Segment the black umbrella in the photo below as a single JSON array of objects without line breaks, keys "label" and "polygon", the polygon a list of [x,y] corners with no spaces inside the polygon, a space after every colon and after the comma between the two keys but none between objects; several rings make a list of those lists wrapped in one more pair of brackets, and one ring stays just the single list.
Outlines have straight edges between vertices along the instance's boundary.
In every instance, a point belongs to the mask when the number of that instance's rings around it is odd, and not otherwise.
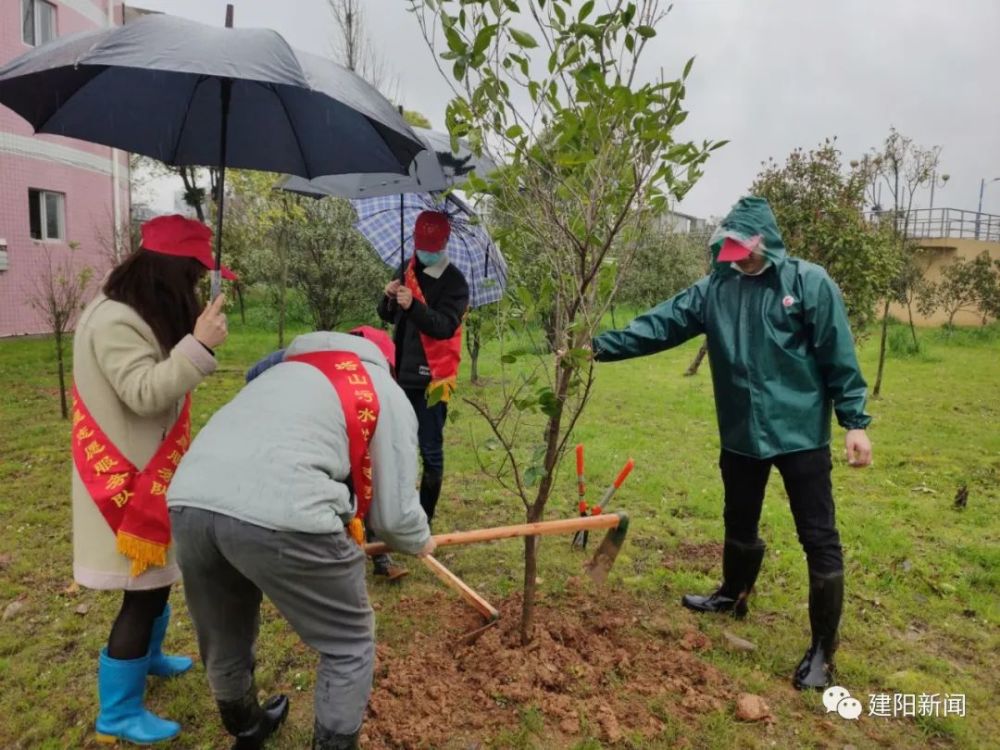
[{"label": "black umbrella", "polygon": [[323,58],[294,50],[273,30],[213,27],[166,15],[154,15],[122,26],[64,37],[36,48],[0,68],[0,102],[21,115],[39,132],[63,135],[147,155],[172,165],[216,166],[220,168],[218,222],[216,234],[216,267],[221,261],[224,172],[226,166],[288,173],[310,178],[323,175],[363,172],[407,174],[410,161],[425,147],[390,102],[355,74]]}]

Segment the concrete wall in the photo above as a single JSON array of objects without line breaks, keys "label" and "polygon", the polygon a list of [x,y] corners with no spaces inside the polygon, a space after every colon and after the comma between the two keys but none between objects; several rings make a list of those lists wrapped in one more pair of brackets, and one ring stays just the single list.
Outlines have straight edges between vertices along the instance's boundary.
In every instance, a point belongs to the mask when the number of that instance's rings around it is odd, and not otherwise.
[{"label": "concrete wall", "polygon": [[[1000,242],[988,242],[969,239],[939,238],[941,239],[920,239],[921,250],[918,259],[925,271],[924,276],[927,281],[936,283],[942,279],[942,269],[959,258],[970,261],[986,250],[993,259],[1000,259]],[[941,325],[947,322],[947,314],[939,311],[929,317],[923,316],[914,308],[914,321],[920,325]],[[963,311],[956,315],[954,321],[955,325],[981,325],[982,315]],[[890,314],[902,321],[908,320],[908,313],[905,306],[894,304],[890,306]]]},{"label": "concrete wall", "polygon": [[[89,266],[94,272],[93,293],[112,262],[105,246],[114,222],[114,195],[117,190],[121,216],[127,219],[129,207],[128,160],[125,152],[58,136],[36,136],[28,123],[0,104],[0,238],[7,240],[7,270],[0,272],[0,336],[47,332],[44,318],[29,304],[38,278],[45,264],[47,250],[57,264],[69,257],[76,267]],[[40,242],[30,237],[28,188],[65,193],[65,240]],[[56,3],[56,27],[58,36],[108,26],[107,5],[111,1],[115,22],[120,22],[121,4],[112,0],[61,0]],[[22,39],[21,14],[23,0],[0,0],[0,65],[31,49]],[[117,154],[118,185],[114,185],[112,153]]]}]

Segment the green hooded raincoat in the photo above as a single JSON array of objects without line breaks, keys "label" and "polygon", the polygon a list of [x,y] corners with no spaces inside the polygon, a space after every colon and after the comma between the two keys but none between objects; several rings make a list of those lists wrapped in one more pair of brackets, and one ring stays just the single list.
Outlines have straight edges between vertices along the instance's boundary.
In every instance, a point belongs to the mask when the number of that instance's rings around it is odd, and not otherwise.
[{"label": "green hooded raincoat", "polygon": [[[839,289],[821,266],[788,256],[772,211],[764,198],[746,197],[738,202],[720,226],[747,236],[762,234],[764,253],[772,264],[759,276],[747,276],[716,260],[712,273],[680,293],[636,318],[625,329],[607,332],[593,339],[593,348],[597,361],[614,361],[655,353],[678,345],[699,334],[706,334],[722,448],[758,459],[828,446],[831,438],[831,411],[835,408],[839,424],[847,429],[865,428],[872,420],[865,412],[867,388],[856,358],[854,344]],[[710,248],[717,260],[721,240]]]}]

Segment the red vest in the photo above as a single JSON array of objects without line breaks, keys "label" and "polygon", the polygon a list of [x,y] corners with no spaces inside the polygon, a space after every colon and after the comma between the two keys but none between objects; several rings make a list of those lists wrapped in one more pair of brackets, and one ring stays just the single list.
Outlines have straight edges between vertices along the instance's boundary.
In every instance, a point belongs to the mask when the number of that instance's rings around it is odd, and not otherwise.
[{"label": "red vest", "polygon": [[[439,390],[439,400],[447,402],[456,388],[461,352],[462,325],[459,325],[450,339],[438,339],[419,333],[421,343],[431,374],[431,380],[426,390],[429,395]],[[414,298],[423,304],[427,304],[417,278],[414,257],[410,261],[405,274],[405,284],[411,291]]]}]

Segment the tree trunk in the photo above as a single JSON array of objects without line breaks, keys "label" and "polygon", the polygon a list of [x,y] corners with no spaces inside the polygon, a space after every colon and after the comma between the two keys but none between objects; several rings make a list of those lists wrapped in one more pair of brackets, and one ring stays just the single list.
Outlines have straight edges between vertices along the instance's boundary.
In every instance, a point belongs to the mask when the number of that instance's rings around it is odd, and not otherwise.
[{"label": "tree trunk", "polygon": [[279,282],[278,319],[278,349],[284,348],[284,339],[286,319],[287,294],[288,278],[288,262],[287,229],[283,229],[279,243],[279,251],[281,254],[281,270]]},{"label": "tree trunk", "polygon": [[703,360],[707,354],[707,340],[704,340],[696,356],[685,372],[685,376],[688,377],[696,375]]},{"label": "tree trunk", "polygon": [[883,378],[884,367],[886,352],[890,299],[887,297],[885,302],[883,315],[878,367],[876,380],[872,396],[879,397]]},{"label": "tree trunk", "polygon": [[[538,537],[530,536],[524,538],[524,574],[523,597],[520,630],[521,646],[530,644],[534,612],[537,584],[537,565]],[[535,520],[533,511],[527,514],[529,524]]]},{"label": "tree trunk", "polygon": [[481,346],[480,333],[477,328],[470,333],[470,355],[471,377],[471,382],[475,385],[479,384],[478,361]]},{"label": "tree trunk", "polygon": [[907,306],[910,328],[915,352],[919,352],[919,344],[915,327],[912,309],[912,300],[907,299]]},{"label": "tree trunk", "polygon": [[69,413],[66,394],[65,371],[63,337],[62,332],[55,332],[59,385],[60,393],[61,413],[63,420],[68,419]]},{"label": "tree trunk", "polygon": [[613,303],[610,307],[611,320],[612,324],[612,328],[617,329],[616,316],[615,317],[616,308]]},{"label": "tree trunk", "polygon": [[[554,483],[555,467],[559,459],[558,448],[560,440],[561,422],[571,375],[571,369],[558,364],[555,392],[557,406],[547,422],[545,435],[546,451],[544,462],[545,475],[540,480],[537,496],[527,515],[529,523],[541,520]],[[525,572],[520,635],[522,646],[527,645],[531,639],[536,589],[537,569],[537,537],[525,537]]]},{"label": "tree trunk", "polygon": [[238,301],[240,310],[241,322],[244,326],[246,324],[245,303],[242,289],[242,285],[237,281],[234,286]]}]

